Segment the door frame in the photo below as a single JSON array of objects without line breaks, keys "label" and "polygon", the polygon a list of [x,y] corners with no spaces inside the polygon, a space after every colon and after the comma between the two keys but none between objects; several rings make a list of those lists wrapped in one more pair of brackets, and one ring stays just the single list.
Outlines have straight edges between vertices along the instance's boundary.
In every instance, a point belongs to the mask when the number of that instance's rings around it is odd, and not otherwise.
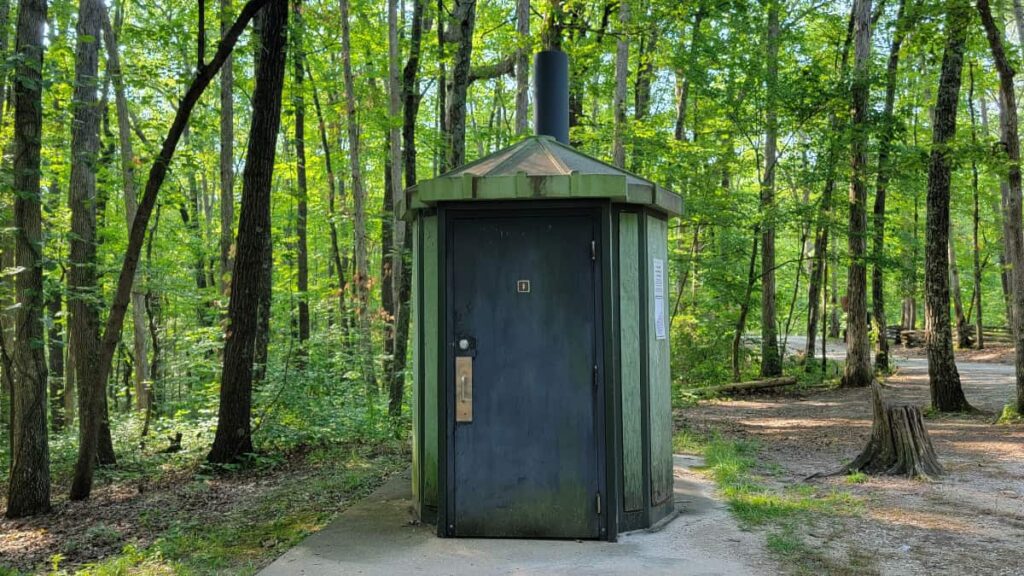
[{"label": "door frame", "polygon": [[617,460],[607,447],[615,445],[615,425],[618,409],[616,398],[616,366],[610,322],[612,318],[611,269],[611,203],[606,201],[531,201],[475,203],[471,202],[452,203],[437,208],[440,244],[444,248],[440,250],[438,269],[445,271],[439,277],[440,313],[439,353],[443,348],[443,361],[438,362],[440,383],[437,398],[439,463],[437,534],[443,537],[454,536],[455,507],[454,488],[455,469],[454,454],[455,429],[454,414],[454,374],[455,338],[450,312],[452,308],[453,244],[452,223],[461,219],[543,216],[548,217],[587,216],[593,221],[598,261],[594,269],[596,358],[598,369],[596,402],[594,410],[598,488],[601,498],[601,511],[598,517],[598,539],[614,541],[617,537],[618,491]]}]

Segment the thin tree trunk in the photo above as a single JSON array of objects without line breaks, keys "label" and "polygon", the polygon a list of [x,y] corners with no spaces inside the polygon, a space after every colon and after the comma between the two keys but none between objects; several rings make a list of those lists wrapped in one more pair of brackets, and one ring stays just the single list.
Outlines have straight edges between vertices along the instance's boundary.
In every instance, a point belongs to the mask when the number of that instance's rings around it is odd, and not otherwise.
[{"label": "thin tree trunk", "polygon": [[446,135],[446,156],[441,168],[444,173],[465,163],[465,146],[467,95],[470,77],[477,0],[455,0],[452,12],[453,23],[442,36],[444,41],[457,43],[452,64],[451,81],[446,91],[444,129],[442,133]]},{"label": "thin tree trunk", "polygon": [[969,345],[969,336],[967,327],[968,323],[966,316],[961,293],[960,277],[959,270],[956,260],[955,242],[951,223],[948,244],[949,272],[950,278],[950,289],[954,306],[954,313],[956,322],[957,344],[958,348],[967,348]]},{"label": "thin tree trunk", "polygon": [[[123,199],[125,207],[126,225],[130,227],[137,211],[136,185],[134,173],[135,157],[131,140],[131,130],[123,74],[120,62],[117,36],[110,22],[109,14],[104,8],[103,21],[103,29],[104,41],[107,53],[108,74],[113,79],[118,126],[118,134],[120,150]],[[133,347],[136,364],[134,385],[135,389],[136,408],[140,410],[148,409],[149,401],[146,392],[147,382],[150,378],[146,359],[148,355],[148,347],[146,330],[145,297],[142,291],[137,288],[131,292],[131,298],[133,329]]]},{"label": "thin tree trunk", "polygon": [[[223,298],[229,298],[233,265],[234,183],[235,178],[234,163],[233,58],[229,55],[224,63],[220,72],[220,113],[219,117],[220,125],[219,167],[220,187],[219,217],[220,221],[219,247],[220,251],[220,291]],[[220,27],[222,39],[226,34],[231,24],[230,16],[232,0],[220,0]]]},{"label": "thin tree trunk", "polygon": [[613,164],[620,168],[625,168],[625,150],[624,137],[626,118],[625,105],[626,99],[629,51],[628,36],[626,30],[629,25],[630,14],[628,0],[621,0],[619,4],[619,34],[616,44],[615,69],[615,86],[613,98],[614,129],[612,151]]},{"label": "thin tree trunk", "polygon": [[1013,82],[1014,72],[1003,49],[1002,36],[992,17],[988,0],[978,0],[977,4],[1000,80],[1000,91],[1002,104],[1000,118],[1001,143],[1005,148],[1007,161],[1006,188],[1009,193],[1004,199],[1004,250],[1009,257],[1012,302],[1011,331],[1015,341],[1015,359],[1017,396],[1016,411],[1024,415],[1024,247],[1021,227],[1022,209],[1022,192],[1018,130],[1015,89]]},{"label": "thin tree trunk", "polygon": [[970,4],[965,0],[950,0],[947,5],[946,31],[947,35],[934,115],[933,140],[928,176],[925,256],[926,335],[932,407],[940,412],[963,411],[970,408],[963,393],[954,356],[949,313],[949,268],[948,253],[950,182],[953,158],[948,146],[955,139],[957,106],[959,97],[964,49],[970,17]]},{"label": "thin tree trunk", "polygon": [[306,353],[306,344],[310,336],[308,241],[307,237],[308,195],[305,136],[305,104],[303,82],[305,75],[304,20],[302,0],[293,0],[294,33],[293,44],[293,57],[294,65],[293,88],[295,112],[295,134],[297,183],[298,189],[296,225],[297,247],[297,276],[296,283],[298,302],[298,323],[299,353],[304,357]]},{"label": "thin tree trunk", "polygon": [[336,222],[338,218],[335,207],[337,194],[336,187],[338,181],[333,167],[326,124],[324,119],[317,89],[311,70],[307,70],[311,85],[321,142],[321,149],[324,156],[326,175],[328,186],[328,220],[330,240],[330,251],[332,266],[336,275],[339,310],[339,317],[343,326],[345,321],[345,267],[342,261],[339,247],[337,226]]},{"label": "thin tree trunk", "polygon": [[780,25],[780,7],[778,1],[770,0],[768,6],[767,26],[766,70],[765,83],[766,93],[765,112],[766,124],[764,157],[765,167],[760,196],[760,205],[762,217],[761,264],[761,377],[774,377],[782,374],[782,361],[778,345],[776,317],[775,244],[775,183],[778,158],[777,145],[778,125],[776,107],[776,97],[778,78],[778,61]]},{"label": "thin tree trunk", "polygon": [[96,250],[96,175],[94,171],[95,158],[100,149],[99,132],[100,117],[97,99],[97,84],[99,52],[97,40],[100,36],[105,8],[100,0],[82,0],[79,5],[79,13],[76,31],[77,37],[71,153],[72,162],[69,195],[71,218],[68,307],[79,387],[79,449],[70,495],[71,500],[80,500],[89,497],[94,467],[98,458],[101,425],[106,416],[105,379],[97,378],[100,329],[99,311],[94,296],[97,291]]},{"label": "thin tree trunk", "polygon": [[40,172],[40,151],[42,128],[42,86],[43,32],[46,19],[46,0],[20,0],[16,36],[17,57],[14,74],[14,160],[13,164],[14,222],[16,229],[15,263],[22,270],[15,278],[17,308],[11,360],[13,383],[11,390],[11,446],[6,517],[14,518],[49,512],[50,508],[50,484],[46,400],[47,372],[44,349],[36,344],[43,339],[43,292],[42,259],[39,248],[42,244]]},{"label": "thin tree trunk", "polygon": [[[365,385],[369,396],[376,397],[377,387],[373,364],[370,321],[369,274],[366,222],[366,192],[363,186],[361,170],[359,125],[356,115],[354,82],[351,63],[349,0],[340,0],[342,27],[342,56],[350,167],[354,207],[355,272],[356,312],[358,327],[359,356]],[[470,24],[470,36],[473,29]]]},{"label": "thin tree trunk", "polygon": [[733,380],[738,383],[741,379],[740,362],[740,353],[742,338],[746,325],[746,321],[749,311],[752,290],[757,278],[756,269],[759,235],[759,230],[755,227],[753,235],[753,244],[748,269],[747,282],[732,342],[732,370]]},{"label": "thin tree trunk", "polygon": [[529,48],[530,44],[530,28],[529,24],[531,0],[516,0],[516,15],[517,49],[515,69],[516,83],[515,112],[515,134],[522,137],[528,133],[528,101],[530,54]]},{"label": "thin tree trunk", "polygon": [[237,248],[229,311],[229,326],[225,345],[216,436],[207,459],[215,463],[228,463],[253,450],[251,434],[252,374],[258,322],[252,311],[258,307],[265,280],[266,255],[270,248],[271,193],[277,136],[280,128],[281,98],[286,59],[288,4],[286,0],[273,0],[261,11],[255,70],[255,86],[252,98],[252,117],[246,161],[243,176],[242,200],[236,244]]},{"label": "thin tree trunk", "polygon": [[706,8],[703,0],[698,0],[691,31],[691,38],[686,70],[682,74],[682,78],[676,110],[676,117],[674,129],[674,138],[678,141],[686,141],[686,121],[691,80],[697,61],[698,51],[702,41],[702,30],[701,26],[706,13]]},{"label": "thin tree trunk", "polygon": [[890,172],[889,156],[895,134],[895,126],[894,109],[900,49],[905,35],[904,15],[906,0],[900,0],[890,48],[886,74],[886,88],[883,115],[883,131],[879,141],[878,162],[878,171],[876,179],[876,190],[873,211],[872,282],[871,286],[874,324],[876,328],[877,346],[875,357],[875,369],[883,374],[889,372],[889,346],[887,338],[887,320],[884,301],[884,247],[887,191]]},{"label": "thin tree trunk", "polygon": [[[980,350],[984,348],[982,294],[982,277],[980,235],[979,171],[976,159],[972,155],[972,188],[973,208],[972,229],[973,249],[974,315],[975,337],[975,348]],[[971,124],[971,137],[972,145],[977,146],[976,114],[974,98],[974,63],[972,61],[969,67],[969,90],[968,101]]]},{"label": "thin tree trunk", "polygon": [[849,259],[847,298],[849,305],[847,320],[847,355],[845,371],[842,381],[843,387],[864,387],[870,384],[873,377],[870,354],[870,341],[867,322],[866,249],[867,223],[867,131],[870,81],[869,66],[871,43],[871,0],[854,0],[854,63],[851,90],[853,110],[851,144],[851,183],[849,197],[849,219],[848,242]]}]

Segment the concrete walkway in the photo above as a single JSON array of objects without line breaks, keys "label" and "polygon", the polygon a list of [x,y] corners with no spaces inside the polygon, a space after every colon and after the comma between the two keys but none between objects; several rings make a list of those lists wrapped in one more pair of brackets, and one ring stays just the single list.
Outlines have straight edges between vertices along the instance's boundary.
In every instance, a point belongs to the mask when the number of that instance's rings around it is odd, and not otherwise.
[{"label": "concrete walkway", "polygon": [[777,573],[776,565],[764,555],[762,536],[740,530],[724,505],[713,498],[713,486],[691,468],[703,464],[697,457],[675,456],[675,501],[682,514],[658,532],[639,531],[620,535],[619,542],[475,539],[444,539],[436,537],[432,526],[410,525],[411,495],[409,473],[399,474],[367,498],[353,505],[323,530],[311,536],[259,573],[264,576],[291,575],[342,575],[389,576],[402,574],[487,576],[492,575],[709,575],[750,576]]}]

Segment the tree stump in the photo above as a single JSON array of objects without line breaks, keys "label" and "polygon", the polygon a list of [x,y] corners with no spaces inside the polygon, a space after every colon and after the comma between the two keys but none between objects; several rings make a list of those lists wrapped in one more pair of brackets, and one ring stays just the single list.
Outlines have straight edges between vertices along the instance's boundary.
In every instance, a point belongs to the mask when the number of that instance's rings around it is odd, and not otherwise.
[{"label": "tree stump", "polygon": [[809,478],[841,475],[859,471],[874,475],[901,475],[914,478],[934,479],[944,473],[937,459],[919,407],[905,404],[899,404],[882,400],[880,384],[876,380],[872,384],[873,422],[871,438],[862,453],[850,463],[831,473],[816,473]]}]

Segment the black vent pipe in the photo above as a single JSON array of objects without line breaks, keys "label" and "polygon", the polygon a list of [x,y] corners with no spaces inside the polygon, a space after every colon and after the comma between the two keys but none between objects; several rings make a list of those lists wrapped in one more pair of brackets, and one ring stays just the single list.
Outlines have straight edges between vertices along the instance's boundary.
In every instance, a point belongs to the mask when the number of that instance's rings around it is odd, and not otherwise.
[{"label": "black vent pipe", "polygon": [[546,50],[537,53],[534,58],[534,92],[535,134],[553,137],[567,146],[569,142],[569,105],[568,82],[568,56],[560,50]]}]

